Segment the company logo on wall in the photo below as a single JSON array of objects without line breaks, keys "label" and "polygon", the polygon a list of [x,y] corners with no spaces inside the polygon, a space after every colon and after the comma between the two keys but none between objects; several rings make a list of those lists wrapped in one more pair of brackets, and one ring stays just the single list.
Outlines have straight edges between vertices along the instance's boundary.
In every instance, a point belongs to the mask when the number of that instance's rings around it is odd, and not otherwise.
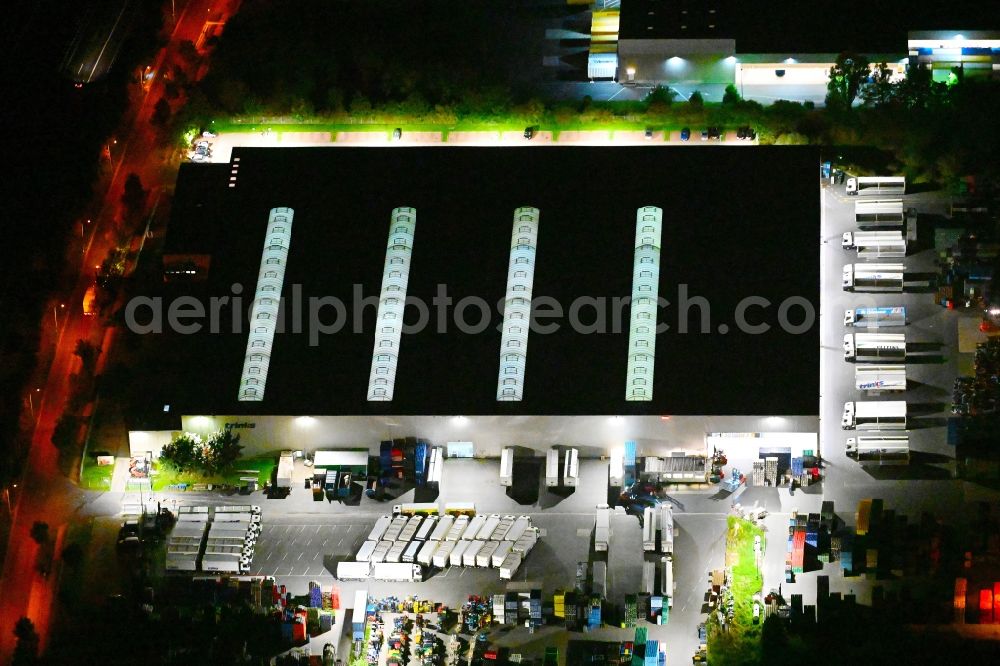
[{"label": "company logo on wall", "polygon": [[254,429],[256,425],[254,422],[227,422],[224,426],[226,430],[241,429]]}]

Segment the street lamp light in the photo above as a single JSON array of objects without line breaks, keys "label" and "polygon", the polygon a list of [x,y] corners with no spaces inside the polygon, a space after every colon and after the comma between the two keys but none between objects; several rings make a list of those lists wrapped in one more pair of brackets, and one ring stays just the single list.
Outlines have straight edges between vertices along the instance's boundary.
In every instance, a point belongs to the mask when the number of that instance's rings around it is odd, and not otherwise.
[{"label": "street lamp light", "polygon": [[58,311],[65,308],[65,304],[60,303],[57,311],[55,303],[53,306],[53,314],[55,326],[58,330],[58,324],[59,324],[57,315]]}]

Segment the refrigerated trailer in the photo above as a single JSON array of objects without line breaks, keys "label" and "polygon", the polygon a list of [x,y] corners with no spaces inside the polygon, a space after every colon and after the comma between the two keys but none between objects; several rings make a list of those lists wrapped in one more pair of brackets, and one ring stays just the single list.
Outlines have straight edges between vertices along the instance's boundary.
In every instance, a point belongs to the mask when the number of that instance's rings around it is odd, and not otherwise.
[{"label": "refrigerated trailer", "polygon": [[578,449],[572,448],[564,451],[563,478],[563,485],[570,487],[574,487],[578,485],[579,470]]},{"label": "refrigerated trailer", "polygon": [[674,532],[674,522],[672,512],[672,506],[668,503],[664,503],[660,505],[659,527],[661,536],[661,552],[668,555],[672,555],[673,550]]},{"label": "refrigerated trailer", "polygon": [[433,565],[438,568],[442,569],[450,565],[450,557],[456,546],[457,541],[442,541],[439,546],[435,551],[433,557]]},{"label": "refrigerated trailer", "polygon": [[399,564],[379,563],[372,566],[371,578],[377,580],[395,582],[415,582],[422,581],[423,577],[422,568],[419,564]]},{"label": "refrigerated trailer", "polygon": [[354,562],[348,561],[343,561],[338,563],[337,568],[337,578],[340,580],[367,580],[371,575],[372,564],[366,561],[358,561]]},{"label": "refrigerated trailer", "polygon": [[906,369],[905,365],[858,365],[855,369],[855,381],[856,389],[860,391],[905,391],[907,387]]},{"label": "refrigerated trailer", "polygon": [[874,241],[857,246],[857,255],[859,259],[898,259],[905,258],[907,254],[906,249],[906,239],[884,239]]},{"label": "refrigerated trailer", "polygon": [[500,542],[490,541],[486,541],[478,551],[476,555],[476,559],[475,563],[478,568],[487,568],[491,567],[492,561],[492,557],[497,550]]},{"label": "refrigerated trailer", "polygon": [[905,177],[891,177],[881,176],[863,177],[851,177],[846,180],[846,193],[850,195],[871,196],[900,196],[905,194],[906,182]]},{"label": "refrigerated trailer", "polygon": [[555,449],[550,449],[546,455],[546,487],[554,487],[559,485],[559,452]]},{"label": "refrigerated trailer", "polygon": [[449,533],[455,521],[455,517],[448,515],[443,515],[429,535],[429,540],[434,541],[443,541]]},{"label": "refrigerated trailer", "polygon": [[384,540],[378,543],[370,558],[370,562],[373,563],[384,562],[389,551],[393,546],[395,542]]},{"label": "refrigerated trailer", "polygon": [[855,204],[855,217],[857,226],[862,229],[897,228],[901,229],[905,225],[906,216],[901,199],[882,200],[878,199],[875,200],[858,200]]},{"label": "refrigerated trailer", "polygon": [[475,543],[472,541],[463,540],[459,541],[456,541],[453,549],[450,554],[449,559],[450,566],[462,566],[464,558],[464,554],[470,544]]},{"label": "refrigerated trailer", "polygon": [[508,487],[512,485],[512,480],[514,457],[514,449],[510,447],[502,448],[500,464],[500,486]]},{"label": "refrigerated trailer", "polygon": [[422,545],[416,559],[417,563],[430,567],[433,563],[433,558],[439,547],[442,542],[438,541],[427,541],[422,543]]},{"label": "refrigerated trailer", "polygon": [[462,559],[462,565],[466,567],[472,567],[476,566],[476,559],[479,552],[486,543],[482,541],[477,540],[469,542],[468,546],[464,551]]},{"label": "refrigerated trailer", "polygon": [[657,517],[657,510],[652,507],[645,507],[643,515],[643,524],[642,528],[643,540],[643,551],[655,551],[656,547]]},{"label": "refrigerated trailer", "polygon": [[908,465],[910,459],[908,435],[903,433],[879,433],[868,435],[860,435],[846,440],[846,454],[855,457],[861,465]]},{"label": "refrigerated trailer", "polygon": [[895,230],[888,230],[884,231],[851,231],[843,233],[842,238],[842,247],[845,249],[853,249],[872,244],[878,241],[905,241],[901,231]]},{"label": "refrigerated trailer", "polygon": [[368,540],[363,543],[356,556],[356,561],[363,562],[369,562],[379,542],[372,540]]},{"label": "refrigerated trailer", "polygon": [[903,401],[861,401],[859,402],[845,402],[842,420],[842,428],[846,430],[905,430],[907,425],[907,403]]},{"label": "refrigerated trailer", "polygon": [[905,335],[901,333],[848,333],[843,338],[844,359],[848,361],[883,363],[890,362],[904,362],[906,357],[906,346]]},{"label": "refrigerated trailer", "polygon": [[382,539],[392,522],[392,518],[389,516],[382,516],[378,518],[369,535],[368,540],[373,541],[377,541]]},{"label": "refrigerated trailer", "polygon": [[876,328],[901,327],[906,325],[906,311],[904,306],[890,306],[888,307],[865,307],[845,310],[844,324],[848,327],[863,328]]},{"label": "refrigerated trailer", "polygon": [[842,286],[845,291],[877,292],[902,292],[904,281],[904,265],[900,263],[870,263],[866,264],[845,264],[842,273]]}]

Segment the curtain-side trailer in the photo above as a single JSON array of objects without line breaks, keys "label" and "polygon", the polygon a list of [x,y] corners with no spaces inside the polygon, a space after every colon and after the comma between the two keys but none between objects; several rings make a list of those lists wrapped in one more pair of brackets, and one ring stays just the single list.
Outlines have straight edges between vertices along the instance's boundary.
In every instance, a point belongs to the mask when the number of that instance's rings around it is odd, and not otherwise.
[{"label": "curtain-side trailer", "polygon": [[845,249],[852,249],[857,248],[874,243],[878,241],[893,240],[904,241],[902,232],[897,230],[887,230],[883,231],[851,231],[843,233],[842,238],[842,247]]},{"label": "curtain-side trailer", "polygon": [[487,568],[491,567],[493,553],[494,554],[499,546],[500,542],[490,541],[486,541],[476,554],[476,566],[480,568]]},{"label": "curtain-side trailer", "polygon": [[874,200],[862,200],[855,202],[855,220],[858,227],[862,229],[896,228],[902,229],[905,223],[906,216],[901,199],[885,200],[878,199]]},{"label": "curtain-side trailer", "polygon": [[409,518],[405,516],[399,515],[394,518],[381,538],[384,541],[394,541],[398,539],[400,534],[409,521]]},{"label": "curtain-side trailer", "polygon": [[887,307],[865,307],[845,310],[844,324],[848,327],[863,328],[876,328],[901,327],[906,325],[906,311],[904,306],[889,306]]},{"label": "curtain-side trailer", "polygon": [[903,401],[859,401],[857,402],[845,402],[842,420],[842,428],[846,430],[905,430],[907,426],[907,403]]},{"label": "curtain-side trailer", "polygon": [[555,449],[549,449],[546,454],[546,487],[556,487],[559,483],[559,451]]},{"label": "curtain-side trailer", "polygon": [[905,269],[902,263],[872,263],[868,264],[845,264],[842,273],[842,288],[847,291],[876,292],[894,292],[899,293],[903,291]]},{"label": "curtain-side trailer", "polygon": [[403,554],[409,543],[405,541],[395,541],[389,549],[384,559],[384,562],[389,563],[401,563]]},{"label": "curtain-side trailer", "polygon": [[857,365],[855,369],[855,381],[856,389],[860,391],[905,391],[907,387],[906,369],[905,365]]},{"label": "curtain-side trailer", "polygon": [[500,486],[508,487],[512,485],[513,477],[514,449],[511,447],[504,447],[501,452],[500,469]]},{"label": "curtain-side trailer", "polygon": [[846,440],[846,454],[855,457],[861,465],[908,465],[910,459],[908,435],[901,433],[879,433],[868,435],[860,435]]},{"label": "curtain-side trailer", "polygon": [[490,540],[497,541],[505,541],[507,535],[512,528],[517,519],[513,516],[503,516],[497,527],[490,536]]},{"label": "curtain-side trailer", "polygon": [[846,194],[870,197],[871,196],[900,196],[905,194],[906,184],[905,177],[874,176],[870,177],[860,176],[862,177],[851,177],[846,180]]},{"label": "curtain-side trailer", "polygon": [[895,362],[902,363],[906,358],[906,346],[905,335],[901,333],[847,333],[843,338],[844,359],[850,361],[879,363]]},{"label": "curtain-side trailer", "polygon": [[522,562],[523,558],[521,554],[513,552],[511,552],[500,565],[500,578],[503,580],[511,580],[516,573]]}]

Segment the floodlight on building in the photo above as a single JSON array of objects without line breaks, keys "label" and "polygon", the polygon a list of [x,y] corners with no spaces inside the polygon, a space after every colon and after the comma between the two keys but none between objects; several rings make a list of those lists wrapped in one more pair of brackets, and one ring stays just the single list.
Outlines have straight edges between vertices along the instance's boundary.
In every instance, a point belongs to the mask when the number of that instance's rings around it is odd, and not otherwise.
[{"label": "floodlight on building", "polygon": [[961,41],[965,39],[963,34],[957,34],[952,38],[956,41]]},{"label": "floodlight on building", "polygon": [[735,64],[738,60],[736,57],[731,55],[725,58],[725,62],[730,65]]},{"label": "floodlight on building", "polygon": [[789,64],[795,64],[798,62],[795,58],[789,57],[784,60],[784,63]]},{"label": "floodlight on building", "polygon": [[263,401],[273,341],[277,324],[283,281],[290,243],[294,210],[286,207],[277,207],[270,210],[258,278],[250,316],[250,328],[238,396],[239,401]]},{"label": "floodlight on building", "polygon": [[210,416],[199,415],[191,417],[190,424],[193,428],[202,429],[209,429],[213,424],[213,420]]},{"label": "floodlight on building", "polygon": [[508,275],[503,317],[499,372],[496,397],[497,401],[521,401],[523,396],[528,339],[530,328],[534,267],[540,215],[539,209],[532,207],[519,207],[514,212]]},{"label": "floodlight on building", "polygon": [[666,65],[668,69],[679,69],[683,67],[685,60],[677,56],[672,56],[666,60]]},{"label": "floodlight on building", "polygon": [[464,416],[459,415],[452,417],[452,424],[459,427],[467,425],[468,419]]},{"label": "floodlight on building", "polygon": [[663,210],[653,205],[637,209],[635,233],[632,292],[630,310],[630,326],[626,383],[626,401],[652,401],[659,274],[659,265]]},{"label": "floodlight on building", "polygon": [[316,422],[315,418],[311,416],[300,416],[295,418],[294,422],[296,426],[306,428],[314,426]]},{"label": "floodlight on building", "polygon": [[392,210],[379,305],[377,314],[375,338],[367,397],[367,401],[389,401],[393,399],[394,385],[402,328],[408,281],[408,275],[415,231],[416,209],[411,207],[399,207]]}]

